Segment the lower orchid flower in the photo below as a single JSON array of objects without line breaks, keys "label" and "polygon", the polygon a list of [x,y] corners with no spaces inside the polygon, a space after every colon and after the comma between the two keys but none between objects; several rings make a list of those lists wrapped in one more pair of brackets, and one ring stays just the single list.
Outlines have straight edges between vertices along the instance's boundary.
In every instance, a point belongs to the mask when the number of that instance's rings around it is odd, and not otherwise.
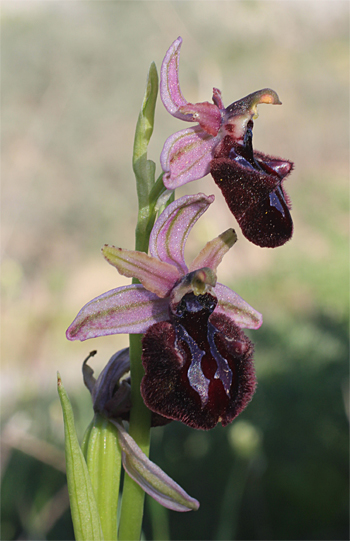
[{"label": "lower orchid flower", "polygon": [[219,422],[225,425],[231,422],[247,404],[254,393],[255,379],[252,361],[253,345],[240,329],[245,328],[258,329],[262,323],[262,316],[232,290],[216,281],[216,270],[223,257],[236,240],[236,234],[231,228],[208,243],[187,268],[184,258],[184,248],[189,233],[194,224],[214,200],[214,196],[199,194],[180,198],[169,205],[156,221],[150,237],[150,255],[106,245],[102,250],[104,257],[124,276],[137,278],[141,283],[117,288],[94,299],[81,310],[67,331],[67,337],[71,340],[81,340],[109,334],[126,333],[144,333],[142,359],[146,374],[142,381],[141,392],[146,405],[154,412],[169,419],[178,420],[192,427],[204,429],[212,428]]},{"label": "lower orchid flower", "polygon": [[212,429],[219,421],[224,426],[231,422],[245,407],[251,399],[255,389],[255,376],[253,364],[253,345],[232,318],[222,313],[215,313],[218,301],[215,291],[216,277],[214,272],[207,267],[186,275],[173,290],[170,301],[169,321],[154,324],[144,335],[142,361],[146,372],[141,385],[141,393],[145,403],[152,411],[197,429]]}]

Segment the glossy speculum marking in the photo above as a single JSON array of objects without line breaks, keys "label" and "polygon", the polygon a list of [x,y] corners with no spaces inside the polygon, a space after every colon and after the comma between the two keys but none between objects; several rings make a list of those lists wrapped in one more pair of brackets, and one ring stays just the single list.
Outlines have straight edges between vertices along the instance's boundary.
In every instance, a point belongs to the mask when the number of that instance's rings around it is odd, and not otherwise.
[{"label": "glossy speculum marking", "polygon": [[187,293],[170,314],[170,321],[157,323],[148,330],[143,340],[143,363],[146,374],[142,381],[141,390],[146,405],[153,411],[168,418],[181,421],[194,428],[211,429],[219,422],[225,426],[239,414],[249,402],[255,390],[255,377],[252,359],[253,345],[240,329],[225,315],[213,313],[218,300],[209,293],[197,296],[193,293]]}]

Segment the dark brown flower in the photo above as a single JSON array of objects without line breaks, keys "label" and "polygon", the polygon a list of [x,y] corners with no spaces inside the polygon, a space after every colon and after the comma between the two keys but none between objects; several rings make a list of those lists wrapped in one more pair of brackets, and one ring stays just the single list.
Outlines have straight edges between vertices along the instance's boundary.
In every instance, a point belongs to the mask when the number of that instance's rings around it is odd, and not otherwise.
[{"label": "dark brown flower", "polygon": [[229,208],[237,220],[245,237],[258,246],[274,248],[282,245],[292,237],[293,225],[290,213],[291,204],[284,190],[282,183],[285,177],[290,173],[293,168],[292,162],[278,158],[271,157],[259,152],[253,151],[252,144],[252,130],[253,122],[251,119],[247,125],[247,130],[242,144],[236,142],[231,136],[227,135],[216,149],[210,168],[211,175],[222,192]]},{"label": "dark brown flower", "polygon": [[215,293],[209,291],[203,294],[197,295],[193,292],[186,293],[179,302],[170,303],[170,321],[157,323],[150,327],[143,339],[143,351],[142,358],[145,374],[141,386],[141,392],[146,405],[153,411],[167,418],[180,421],[193,428],[208,430],[214,427],[219,421],[224,426],[230,423],[244,409],[251,399],[255,390],[255,376],[253,364],[253,345],[240,328],[228,317],[221,313],[213,313],[217,303]]}]

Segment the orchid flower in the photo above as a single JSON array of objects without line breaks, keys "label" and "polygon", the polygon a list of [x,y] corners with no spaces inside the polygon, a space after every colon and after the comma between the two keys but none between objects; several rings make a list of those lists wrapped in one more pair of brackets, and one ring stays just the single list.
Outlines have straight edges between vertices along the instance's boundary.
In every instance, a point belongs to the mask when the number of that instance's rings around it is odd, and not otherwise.
[{"label": "orchid flower", "polygon": [[196,126],[179,131],[168,138],[164,145],[160,160],[164,171],[163,182],[168,189],[174,189],[189,182],[202,178],[210,172],[222,192],[231,211],[236,218],[246,239],[262,247],[274,247],[282,245],[291,238],[293,229],[290,213],[290,203],[282,186],[282,181],[291,171],[294,165],[290,161],[272,157],[253,151],[252,142],[253,119],[258,118],[257,105],[264,103],[271,104],[281,104],[276,92],[268,88],[257,91],[233,103],[225,108],[218,88],[213,89],[213,103],[206,102],[193,104],[186,101],[181,92],[178,76],[180,49],[183,40],[179,37],[168,50],[163,61],[161,70],[160,93],[165,108],[172,116],[188,122],[198,122]]},{"label": "orchid flower", "polygon": [[[200,194],[182,197],[170,204],[155,222],[150,238],[150,255],[140,252],[105,245],[102,249],[102,253],[109,263],[116,267],[119,273],[125,276],[137,278],[141,283],[124,286],[109,291],[94,299],[84,306],[68,329],[66,335],[69,340],[84,340],[106,335],[126,333],[131,334],[144,334],[153,323],[169,320],[170,294],[176,283],[188,273],[207,266],[215,271],[223,256],[235,240],[235,235],[231,229],[207,244],[188,268],[184,260],[184,248],[189,233],[195,223],[214,200],[214,196]],[[262,323],[262,316],[232,290],[221,284],[217,284],[213,289],[218,298],[218,305],[214,313],[222,313],[228,316],[241,328],[258,329]]]},{"label": "orchid flower", "polygon": [[[121,287],[101,295],[83,307],[67,331],[67,337],[71,340],[81,340],[109,334],[126,333],[146,333],[143,342],[143,363],[146,373],[141,386],[141,392],[146,405],[154,412],[169,419],[176,419],[196,428],[209,429],[221,421],[225,426],[246,406],[254,391],[255,383],[252,362],[252,345],[240,329],[244,328],[257,329],[262,323],[262,316],[233,291],[225,286],[216,282],[216,270],[223,257],[236,240],[235,232],[230,229],[208,243],[187,268],[184,258],[184,248],[189,233],[194,224],[214,200],[214,196],[196,195],[182,197],[169,205],[155,222],[150,238],[150,255],[106,245],[102,250],[104,257],[124,276],[137,278],[141,283]],[[179,403],[175,406],[174,399],[182,399],[185,395],[193,410],[191,416]],[[174,391],[167,403],[165,389],[159,387],[160,381]],[[202,329],[202,335],[195,336],[196,332],[191,322]],[[181,398],[179,379],[186,379]],[[170,375],[169,363],[175,371]],[[185,370],[184,374],[179,374],[178,368]],[[158,358],[163,347],[165,353]]]}]

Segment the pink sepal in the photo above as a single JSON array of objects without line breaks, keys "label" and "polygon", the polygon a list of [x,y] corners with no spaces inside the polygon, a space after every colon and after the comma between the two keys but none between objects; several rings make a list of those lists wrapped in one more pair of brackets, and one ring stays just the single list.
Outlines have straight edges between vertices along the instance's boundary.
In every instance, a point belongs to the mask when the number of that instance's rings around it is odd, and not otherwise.
[{"label": "pink sepal", "polygon": [[164,145],[161,155],[160,160],[162,168],[165,173],[163,177],[164,185],[169,189],[175,189],[191,181],[199,179],[207,175],[210,168],[210,163],[213,158],[213,151],[220,140],[220,135],[213,137],[206,132],[198,125],[197,126],[182,130],[174,134],[167,139]]},{"label": "pink sepal", "polygon": [[218,298],[218,304],[215,310],[215,313],[222,313],[228,316],[235,324],[241,328],[257,329],[263,324],[262,315],[252,307],[237,294],[229,288],[219,283],[215,286],[214,291]]},{"label": "pink sepal", "polygon": [[128,474],[142,489],[159,503],[165,507],[174,511],[183,512],[199,509],[199,502],[190,496],[160,468],[147,457],[121,424],[114,420],[110,421],[117,427],[119,443],[122,450],[122,458],[124,469]]},{"label": "pink sepal", "polygon": [[229,229],[216,238],[206,244],[205,246],[194,260],[189,267],[189,272],[206,267],[211,269],[216,272],[217,267],[221,262],[224,256],[237,240],[237,235],[233,229]]},{"label": "pink sepal", "polygon": [[173,267],[172,268],[182,275],[187,273],[188,271],[184,258],[184,249],[188,235],[193,226],[201,215],[207,210],[209,206],[214,200],[214,195],[208,196],[202,193],[190,196],[184,196],[171,203],[163,212],[156,222],[151,232],[149,247],[150,255]]},{"label": "pink sepal", "polygon": [[163,298],[169,295],[175,283],[181,276],[176,267],[164,261],[151,257],[143,252],[133,251],[106,245],[102,249],[102,253],[105,258],[112,266],[116,267],[119,273],[127,277],[133,277],[138,279],[147,290]]},{"label": "pink sepal", "polygon": [[179,112],[179,108],[187,104],[187,102],[182,95],[179,83],[178,72],[180,50],[182,42],[182,38],[180,37],[176,39],[168,50],[164,58],[161,69],[160,84],[160,95],[163,103],[167,111],[172,115],[180,119],[187,121],[192,121],[192,114],[183,114]]},{"label": "pink sepal", "polygon": [[83,341],[92,338],[113,334],[142,334],[146,332],[149,327],[155,323],[168,319],[168,299],[161,299],[156,295],[148,291],[141,285],[130,285],[114,289],[109,291],[92,300],[83,307],[67,330],[66,335],[69,340],[79,340]]}]

